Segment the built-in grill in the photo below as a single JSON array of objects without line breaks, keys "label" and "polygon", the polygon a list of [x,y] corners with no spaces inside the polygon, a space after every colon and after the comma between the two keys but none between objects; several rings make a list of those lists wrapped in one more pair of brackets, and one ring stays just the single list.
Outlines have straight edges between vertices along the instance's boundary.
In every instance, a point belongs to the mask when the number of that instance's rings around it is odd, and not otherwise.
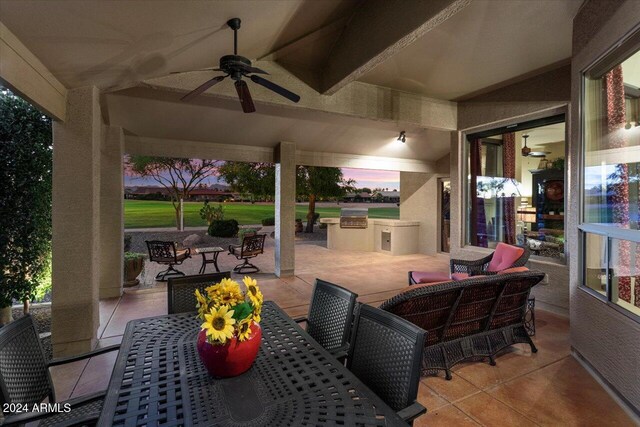
[{"label": "built-in grill", "polygon": [[365,229],[368,227],[368,208],[342,208],[340,218],[340,228]]}]

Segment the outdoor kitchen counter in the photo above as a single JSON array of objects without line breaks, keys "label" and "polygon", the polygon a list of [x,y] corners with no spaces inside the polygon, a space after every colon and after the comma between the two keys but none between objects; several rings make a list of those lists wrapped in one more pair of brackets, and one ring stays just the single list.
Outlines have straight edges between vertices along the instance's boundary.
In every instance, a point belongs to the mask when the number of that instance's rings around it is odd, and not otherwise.
[{"label": "outdoor kitchen counter", "polygon": [[368,228],[340,228],[340,218],[321,218],[319,222],[327,224],[327,248],[330,249],[386,253],[390,255],[404,255],[417,253],[419,248],[418,233],[419,222],[408,220],[382,219],[368,219]]}]

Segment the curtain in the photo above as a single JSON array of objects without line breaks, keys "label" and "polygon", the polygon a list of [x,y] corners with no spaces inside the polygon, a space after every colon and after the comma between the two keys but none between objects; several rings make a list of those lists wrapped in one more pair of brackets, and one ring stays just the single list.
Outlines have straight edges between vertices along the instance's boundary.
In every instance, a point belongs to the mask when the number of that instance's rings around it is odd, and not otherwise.
[{"label": "curtain", "polygon": [[[515,179],[516,158],[515,147],[515,133],[503,134],[503,176],[506,178],[510,178]],[[515,197],[505,197],[502,204],[503,208],[504,228],[505,228],[504,237],[505,243],[510,244],[514,244],[516,241],[516,229],[515,206]]]},{"label": "curtain", "polygon": [[[604,80],[604,87],[606,95],[606,139],[608,148],[621,148],[627,146],[624,132],[624,127],[626,123],[626,115],[624,87],[622,72],[622,66],[618,65],[606,74]],[[612,207],[613,222],[623,227],[628,227],[629,221],[629,177],[627,164],[616,164],[614,173],[607,180],[608,194],[612,194],[608,198],[608,205]],[[630,242],[622,240],[618,246],[618,259],[619,267],[616,273],[618,277],[618,297],[627,302],[631,302],[631,279],[630,275],[631,257]]]},{"label": "curtain", "polygon": [[470,184],[469,189],[471,206],[470,219],[470,241],[473,246],[488,247],[486,224],[486,218],[484,204],[484,199],[477,196],[477,177],[482,175],[482,145],[481,141],[476,139],[470,142]]}]

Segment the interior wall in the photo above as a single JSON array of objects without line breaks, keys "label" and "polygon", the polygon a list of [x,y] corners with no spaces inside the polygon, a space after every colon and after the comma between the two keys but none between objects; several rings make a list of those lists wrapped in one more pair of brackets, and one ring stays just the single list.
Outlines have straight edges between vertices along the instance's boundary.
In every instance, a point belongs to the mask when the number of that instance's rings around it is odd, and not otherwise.
[{"label": "interior wall", "polygon": [[[465,232],[466,228],[466,189],[463,188],[466,161],[466,134],[564,113],[568,115],[568,106],[570,98],[570,67],[565,66],[459,103],[458,120],[459,132],[452,132],[450,170],[452,191],[451,200],[451,257],[462,259],[478,259],[490,253],[491,249],[470,246],[466,244]],[[529,261],[528,268],[544,271],[547,275],[544,282],[535,287],[532,292],[536,299],[537,306],[565,316],[569,316],[569,265],[538,259]],[[568,180],[566,186],[566,199],[570,199],[573,191]]]},{"label": "interior wall", "polygon": [[[596,298],[579,287],[579,270],[573,267],[570,274],[571,306],[571,338],[572,346],[619,395],[640,416],[640,324],[611,308],[604,302]],[[637,27],[640,20],[640,11],[637,0],[630,0],[604,3],[600,1],[587,0],[574,20],[573,37],[572,82],[572,128],[576,130],[571,134],[570,151],[572,159],[580,159],[582,135],[580,129],[579,104],[582,85],[582,72]],[[577,266],[579,262],[578,239],[577,226],[579,222],[579,197],[573,197],[568,210],[570,263]],[[580,183],[580,164],[576,161],[569,161],[571,182]]]}]

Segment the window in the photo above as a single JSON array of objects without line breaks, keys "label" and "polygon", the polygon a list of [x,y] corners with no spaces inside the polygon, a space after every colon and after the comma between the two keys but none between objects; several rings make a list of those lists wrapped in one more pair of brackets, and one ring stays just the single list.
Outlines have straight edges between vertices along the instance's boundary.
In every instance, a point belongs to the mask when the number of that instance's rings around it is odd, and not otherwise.
[{"label": "window", "polygon": [[565,133],[564,114],[532,122],[523,123],[504,128],[467,136],[467,169],[468,173],[467,210],[467,244],[475,246],[493,248],[500,242],[529,246],[533,255],[558,260],[564,263],[565,163]]},{"label": "window", "polygon": [[626,312],[640,315],[640,107],[640,52],[615,62],[608,61],[606,67],[597,65],[585,74],[583,105],[583,130],[582,221],[580,226],[582,238],[582,285]]}]

